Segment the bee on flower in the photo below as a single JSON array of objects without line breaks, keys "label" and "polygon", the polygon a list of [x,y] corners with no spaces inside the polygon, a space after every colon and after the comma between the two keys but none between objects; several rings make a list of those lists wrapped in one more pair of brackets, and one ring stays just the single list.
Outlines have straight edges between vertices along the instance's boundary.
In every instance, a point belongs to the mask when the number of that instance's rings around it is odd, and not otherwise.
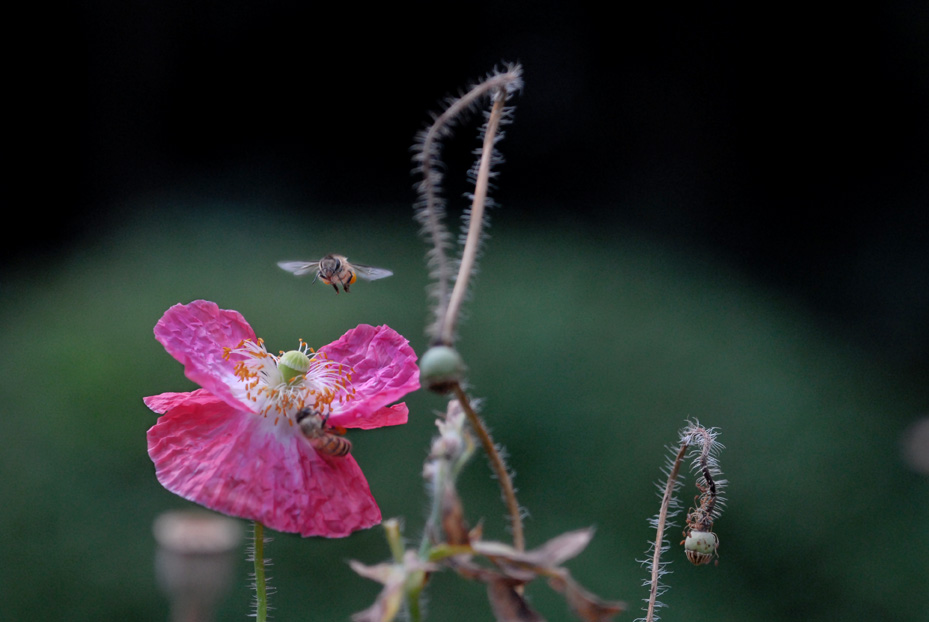
[{"label": "bee on flower", "polygon": [[362,472],[352,454],[336,455],[318,449],[301,427],[301,413],[311,411],[332,427],[369,429],[406,423],[408,415],[406,404],[391,404],[420,386],[415,354],[406,339],[388,327],[357,326],[333,343],[314,350],[301,340],[297,349],[277,355],[271,354],[239,312],[221,309],[214,303],[202,300],[170,308],[155,326],[155,337],[185,368],[185,376],[202,387],[187,393],[165,393],[145,398],[146,406],[162,415],[148,433],[148,448],[159,482],[169,491],[224,514],[254,520],[278,531],[338,538],[379,523],[382,517]]}]

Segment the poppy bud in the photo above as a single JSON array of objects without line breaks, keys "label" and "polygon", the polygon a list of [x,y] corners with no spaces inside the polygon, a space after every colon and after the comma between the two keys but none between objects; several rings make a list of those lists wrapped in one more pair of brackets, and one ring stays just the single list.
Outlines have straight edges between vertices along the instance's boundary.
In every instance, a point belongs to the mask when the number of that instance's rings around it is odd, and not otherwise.
[{"label": "poppy bud", "polygon": [[691,531],[684,541],[685,554],[689,560],[695,565],[701,565],[709,563],[716,554],[718,543],[718,538],[715,533],[704,531]]},{"label": "poppy bud", "polygon": [[422,382],[431,390],[441,393],[449,392],[453,384],[460,382],[464,374],[465,366],[460,354],[454,349],[448,346],[440,345],[432,347],[423,354],[420,363],[420,377]]}]

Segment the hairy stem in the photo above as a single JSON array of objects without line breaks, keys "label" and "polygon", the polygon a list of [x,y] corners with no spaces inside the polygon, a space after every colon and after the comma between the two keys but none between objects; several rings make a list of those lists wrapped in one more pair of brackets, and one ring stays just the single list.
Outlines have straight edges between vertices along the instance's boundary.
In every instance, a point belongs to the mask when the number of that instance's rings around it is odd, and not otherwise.
[{"label": "hairy stem", "polygon": [[407,603],[409,618],[409,622],[421,622],[423,617],[422,612],[422,608],[420,598],[423,590],[422,586],[419,586],[407,593]]},{"label": "hairy stem", "polygon": [[503,460],[490,435],[480,418],[471,406],[467,395],[458,383],[454,383],[453,390],[482,446],[491,462],[491,466],[499,482],[503,498],[510,516],[511,526],[513,533],[514,548],[521,551],[525,548],[522,520],[520,511],[512,481]]},{"label": "hairy stem", "polygon": [[432,546],[434,541],[438,541],[438,536],[441,520],[441,510],[442,496],[440,493],[440,484],[445,480],[445,476],[442,471],[447,467],[443,464],[439,464],[437,468],[432,480],[429,484],[433,491],[431,505],[425,528],[419,550],[420,559],[425,560],[429,558]]},{"label": "hairy stem", "polygon": [[696,528],[701,531],[709,531],[712,527],[717,501],[717,495],[716,486],[709,465],[713,439],[709,433],[703,428],[698,428],[694,431],[694,435],[699,434],[702,438],[702,447],[699,458],[699,464],[704,481],[700,496],[706,500],[701,507],[700,517]]},{"label": "hairy stem", "polygon": [[491,112],[487,122],[480,158],[480,162],[476,179],[468,233],[453,291],[446,310],[439,339],[443,344],[450,345],[454,342],[454,334],[460,308],[466,295],[468,283],[473,269],[480,243],[480,235],[483,224],[483,217],[488,191],[493,149],[506,101],[506,91],[499,91],[495,98]]},{"label": "hairy stem", "polygon": [[[462,115],[481,97],[491,88],[485,81],[454,102],[441,114],[436,119],[424,135],[422,141],[422,160],[420,166],[423,179],[420,189],[423,198],[423,210],[425,225],[435,253],[433,258],[437,265],[436,273],[440,275],[437,281],[437,316],[440,322],[447,314],[449,279],[451,275],[450,261],[445,252],[446,244],[444,227],[441,222],[442,200],[439,195],[438,171],[441,167],[437,146],[454,119]],[[434,336],[437,340],[441,331],[437,330]]]},{"label": "hairy stem", "polygon": [[[441,141],[451,135],[454,124],[477,106],[483,98],[490,96],[494,102],[493,119],[487,124],[479,169],[485,169],[483,182],[476,181],[474,204],[479,207],[472,208],[478,216],[483,216],[491,167],[494,161],[493,144],[500,135],[499,128],[505,117],[504,104],[509,95],[521,87],[521,68],[515,64],[502,73],[495,73],[450,103],[444,111],[435,117],[433,123],[417,136],[415,162],[422,179],[417,188],[419,198],[416,208],[416,217],[422,226],[421,232],[431,247],[427,255],[432,277],[435,281],[431,295],[436,301],[434,318],[426,330],[435,345],[441,343],[451,346],[454,340],[453,330],[457,320],[458,309],[449,313],[450,297],[456,296],[455,306],[460,307],[466,289],[455,284],[456,293],[452,292],[453,262],[446,254],[451,245],[449,233],[443,223],[445,202],[441,194],[443,167],[441,159]],[[475,247],[467,253],[471,256],[464,261],[474,267],[482,217],[478,217],[476,225],[471,222],[468,243]],[[468,285],[465,277],[461,285]]]},{"label": "hairy stem", "polygon": [[267,622],[267,610],[268,606],[264,559],[264,547],[263,524],[254,520],[254,547],[253,556],[255,579],[256,603],[256,608],[255,617],[257,622]]},{"label": "hairy stem", "polygon": [[667,520],[668,510],[673,494],[681,463],[688,446],[687,443],[683,443],[673,463],[663,495],[656,525],[656,536],[651,567],[651,575],[650,592],[647,611],[646,622],[653,622],[659,586],[660,557],[662,552],[662,546],[663,534]]}]

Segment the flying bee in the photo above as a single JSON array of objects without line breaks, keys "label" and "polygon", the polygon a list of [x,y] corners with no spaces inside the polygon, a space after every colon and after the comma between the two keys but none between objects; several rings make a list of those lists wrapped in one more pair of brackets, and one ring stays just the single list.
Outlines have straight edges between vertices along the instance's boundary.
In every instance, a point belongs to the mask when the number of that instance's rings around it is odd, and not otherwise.
[{"label": "flying bee", "polygon": [[332,285],[338,294],[340,284],[345,292],[349,292],[349,288],[359,277],[366,280],[374,280],[387,277],[393,274],[390,270],[354,263],[349,263],[348,258],[342,255],[330,254],[317,261],[308,262],[296,261],[283,261],[278,263],[279,267],[298,276],[316,271],[314,282],[318,279],[326,284]]},{"label": "flying bee", "polygon": [[296,419],[301,431],[315,450],[320,453],[337,457],[344,457],[350,453],[352,445],[350,441],[342,436],[344,430],[333,428],[327,428],[328,414],[324,416],[310,408],[304,408],[296,413]]}]

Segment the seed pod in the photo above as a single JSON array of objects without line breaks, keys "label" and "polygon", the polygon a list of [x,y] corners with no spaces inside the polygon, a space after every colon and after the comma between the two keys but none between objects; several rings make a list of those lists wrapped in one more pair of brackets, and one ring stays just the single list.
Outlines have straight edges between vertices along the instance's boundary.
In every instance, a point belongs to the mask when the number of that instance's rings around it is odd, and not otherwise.
[{"label": "seed pod", "polygon": [[684,541],[685,554],[688,560],[695,565],[702,565],[710,563],[717,554],[717,550],[719,542],[718,538],[715,533],[704,531],[691,531]]}]

